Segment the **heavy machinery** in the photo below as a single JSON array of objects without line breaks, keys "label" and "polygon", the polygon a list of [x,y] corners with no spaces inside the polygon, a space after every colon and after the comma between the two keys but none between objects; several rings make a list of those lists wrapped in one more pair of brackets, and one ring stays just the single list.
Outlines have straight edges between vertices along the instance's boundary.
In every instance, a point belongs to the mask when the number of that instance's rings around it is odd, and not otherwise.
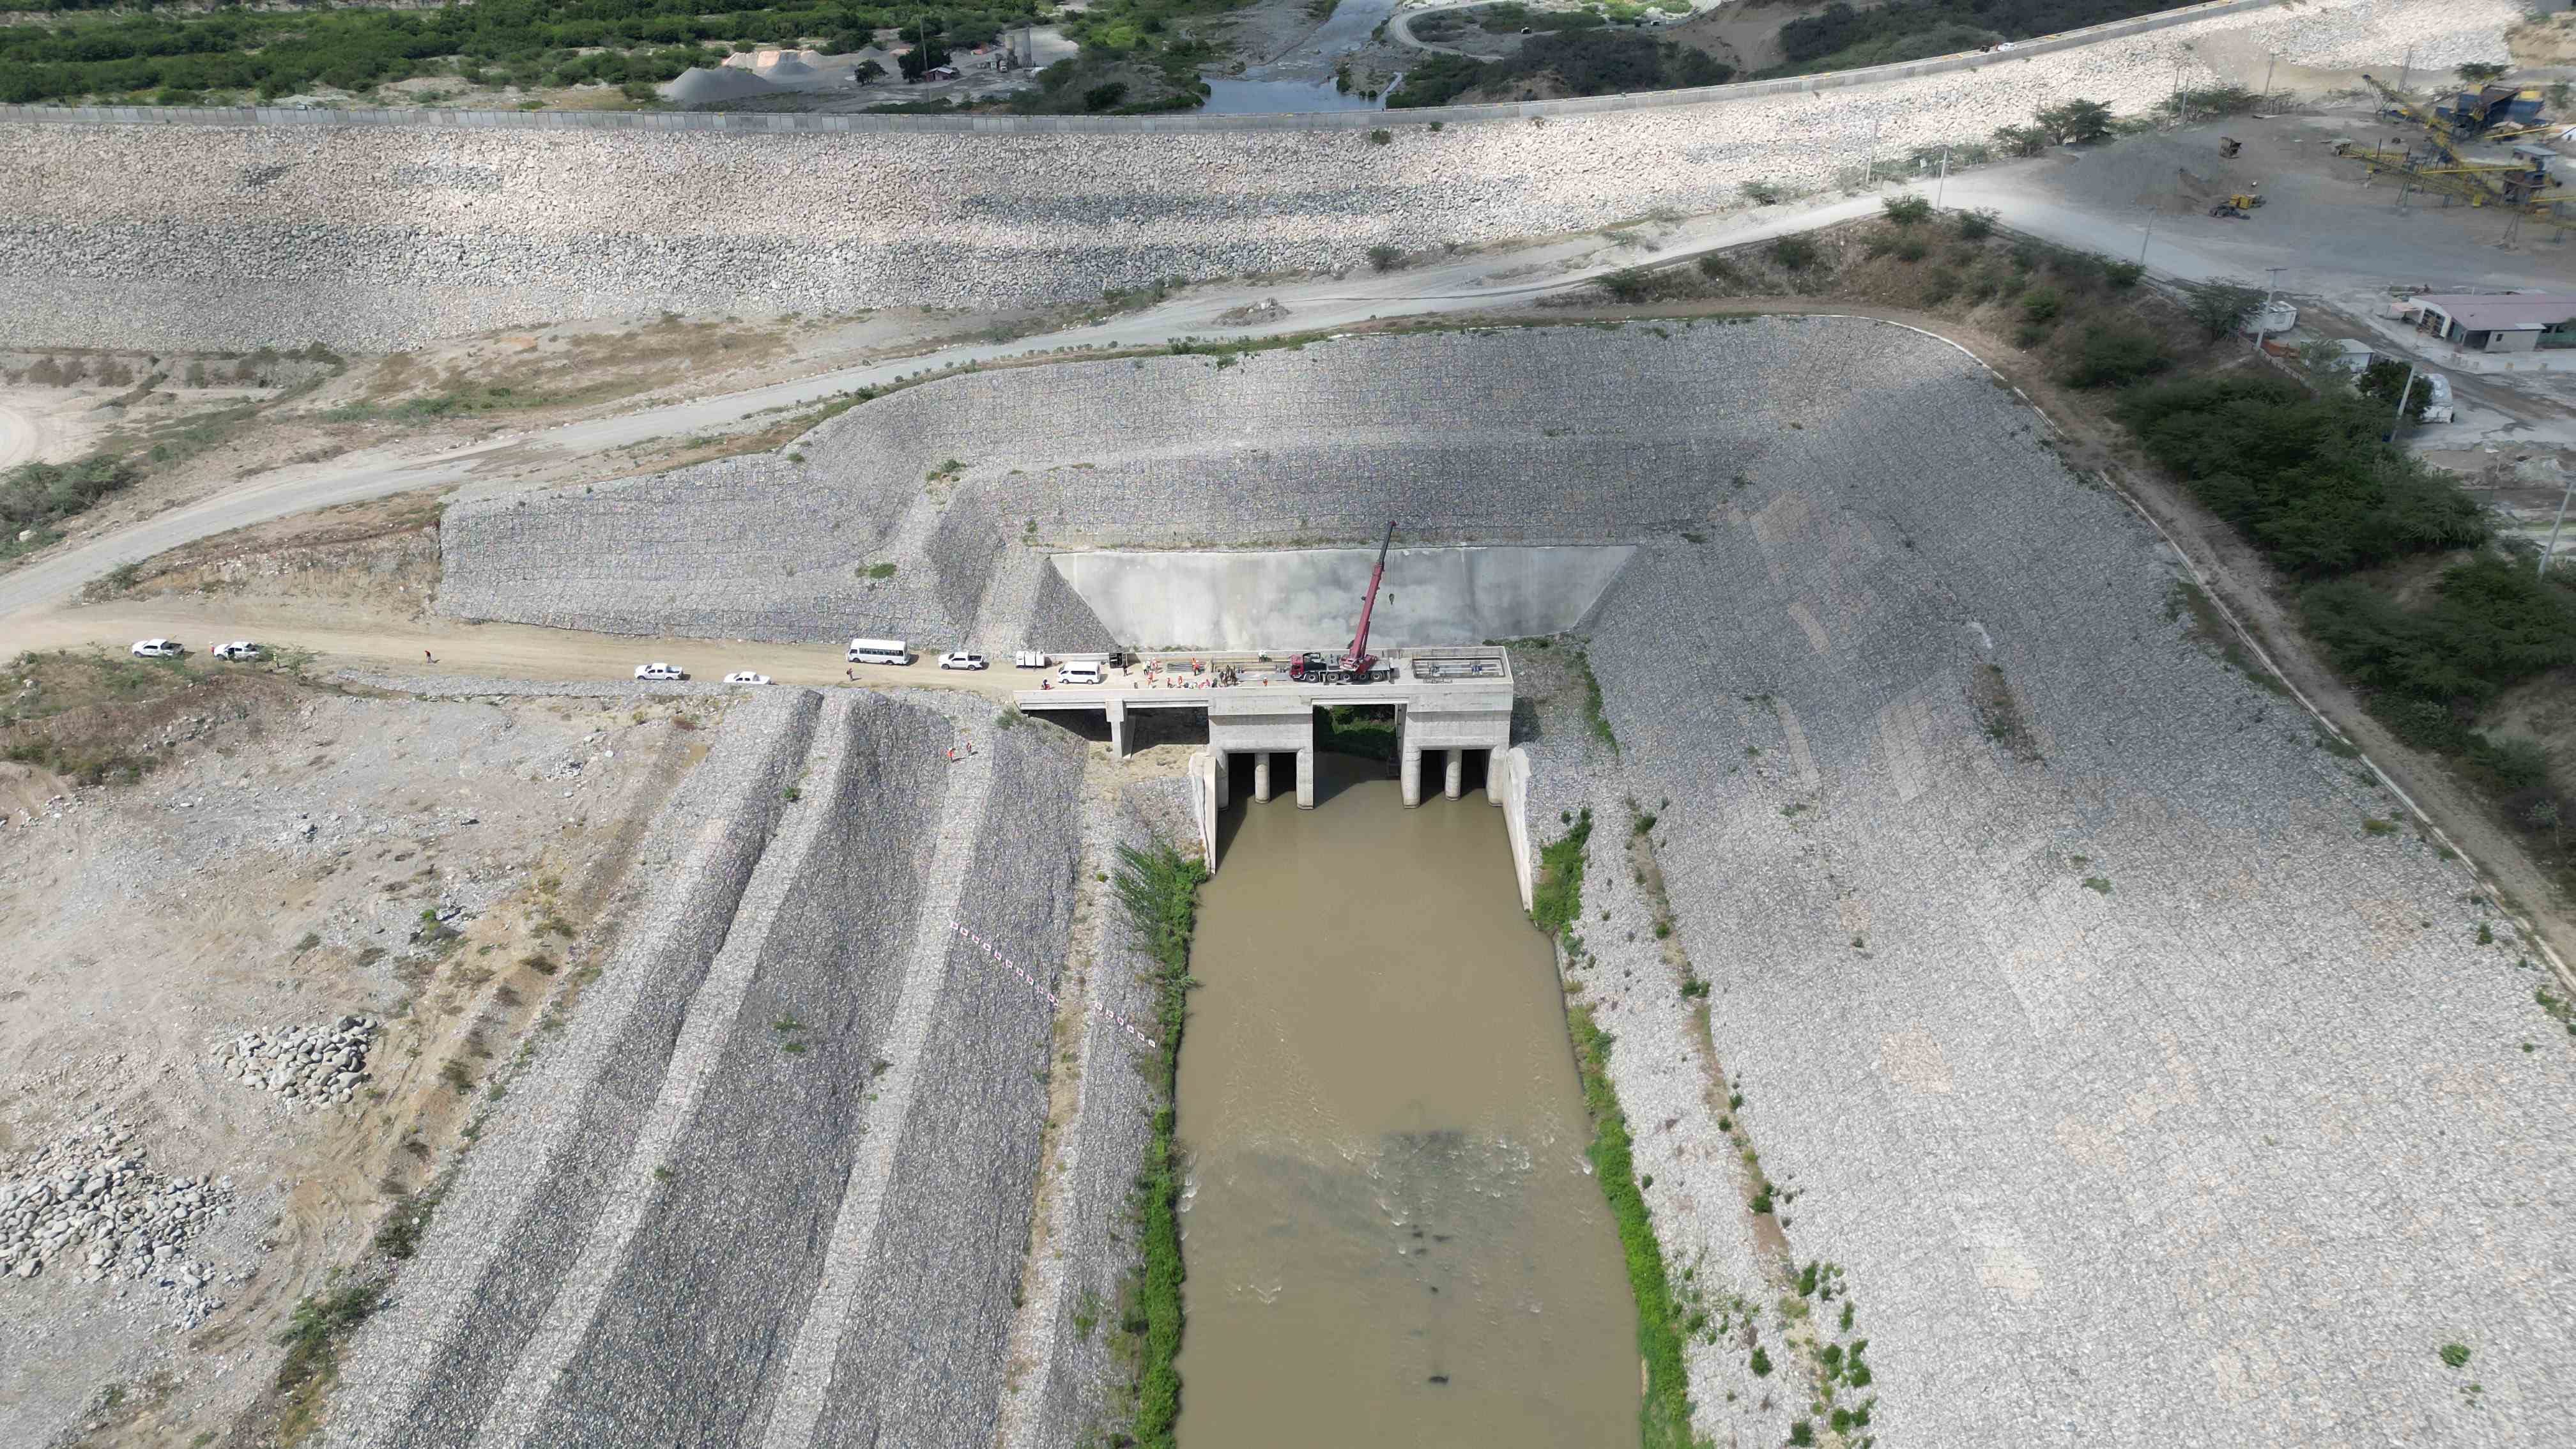
[{"label": "heavy machinery", "polygon": [[1382,579],[1395,525],[1391,520],[1363,600],[1356,632],[1346,652],[1336,658],[1309,651],[1298,655],[1289,663],[1289,677],[1298,683],[1343,684],[1379,683],[1392,679],[1397,671],[1367,651],[1371,616]]},{"label": "heavy machinery", "polygon": [[2239,155],[2242,148],[2242,142],[2235,138],[2224,136],[2219,136],[2219,153],[2224,158],[2233,158]]},{"label": "heavy machinery", "polygon": [[2337,143],[2336,155],[2362,162],[2372,173],[2398,175],[2405,187],[2484,207],[2513,210],[2563,229],[2572,223],[2549,194],[2561,184],[2546,171],[2547,153],[2517,146],[2507,160],[2473,160],[2462,153],[2462,145],[2485,131],[2487,139],[2529,128],[2538,118],[2512,115],[2513,107],[2498,107],[2492,121],[2483,109],[2424,108],[2367,73],[2363,77],[2386,102],[2384,113],[2403,117],[2424,128],[2426,144],[2420,149],[2404,145],[2366,146],[2350,142]]},{"label": "heavy machinery", "polygon": [[2252,211],[2264,205],[2266,199],[2257,193],[2235,193],[2213,206],[2209,214],[2214,217],[2242,219],[2249,219]]}]

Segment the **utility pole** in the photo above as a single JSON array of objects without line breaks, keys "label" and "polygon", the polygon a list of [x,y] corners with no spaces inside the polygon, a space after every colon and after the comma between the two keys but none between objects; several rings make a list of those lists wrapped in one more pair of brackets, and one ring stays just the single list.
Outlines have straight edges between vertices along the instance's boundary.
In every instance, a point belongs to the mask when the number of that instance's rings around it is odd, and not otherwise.
[{"label": "utility pole", "polygon": [[1941,198],[1946,185],[1946,177],[1950,161],[1950,150],[1946,145],[1942,154],[1939,177],[1936,183],[1936,194],[1934,200],[1934,207],[1936,211],[1940,208]]},{"label": "utility pole", "polygon": [[2277,51],[2267,52],[2267,65],[2266,76],[2262,94],[2267,101],[2271,91],[2273,75],[2277,60]]},{"label": "utility pole", "polygon": [[2410,45],[2406,53],[2404,63],[2401,68],[2401,77],[2396,91],[2402,96],[2406,90],[2411,73],[2411,62],[2413,49]]},{"label": "utility pole", "polygon": [[2148,246],[2152,238],[2152,225],[2154,212],[2151,208],[2148,214],[2138,260],[2142,268],[2146,261]]},{"label": "utility pole", "polygon": [[2261,351],[2270,309],[2277,294],[2277,280],[2279,273],[2288,268],[2276,266],[2265,269],[2269,275],[2269,283],[2262,309],[2258,314],[2253,335],[2253,349],[2258,355]]}]

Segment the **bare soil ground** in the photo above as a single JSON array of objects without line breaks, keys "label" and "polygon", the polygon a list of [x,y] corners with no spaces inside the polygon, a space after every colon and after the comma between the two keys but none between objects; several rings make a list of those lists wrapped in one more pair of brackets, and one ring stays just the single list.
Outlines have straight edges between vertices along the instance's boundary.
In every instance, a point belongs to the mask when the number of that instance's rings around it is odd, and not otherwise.
[{"label": "bare soil ground", "polygon": [[[0,1288],[0,1443],[209,1444],[268,1388],[287,1317],[357,1253],[388,1203],[431,1182],[464,1141],[480,1090],[614,935],[614,901],[642,825],[704,748],[697,729],[724,701],[436,703],[342,691],[275,668],[145,663],[105,657],[19,656],[8,677],[13,745],[44,729],[135,764],[135,783],[80,788],[45,762],[0,764],[0,912],[13,926],[0,972],[0,1155],[28,1150],[93,1120],[132,1123],[153,1171],[228,1177],[238,1204],[203,1242],[226,1306],[190,1335],[130,1290],[56,1271]],[[330,1020],[347,1012],[387,1019],[363,1094],[344,1108],[297,1108],[215,1073],[208,1050],[232,1034]]]}]

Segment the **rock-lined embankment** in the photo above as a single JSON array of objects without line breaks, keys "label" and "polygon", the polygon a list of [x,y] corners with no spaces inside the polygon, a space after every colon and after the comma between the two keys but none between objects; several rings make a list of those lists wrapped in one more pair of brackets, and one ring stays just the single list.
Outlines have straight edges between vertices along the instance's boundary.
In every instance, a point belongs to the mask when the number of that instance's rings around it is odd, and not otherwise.
[{"label": "rock-lined embankment", "polygon": [[[1805,1394],[1800,1337],[1867,1344],[1868,1375],[1841,1370],[1835,1403],[1903,1442],[1963,1448],[2046,1437],[2068,1419],[2117,1444],[2407,1437],[2542,1442],[2576,1410],[2555,1367],[2576,1353],[2576,1330],[2525,1265],[2552,1260],[2576,1196],[2576,1058],[2531,993],[2543,984],[2463,866],[2389,822],[2404,810],[2327,749],[2302,711],[2242,679],[2194,634],[2164,546],[2118,498],[2078,481],[2044,445],[2047,424],[1963,351],[1909,330],[1853,318],[1353,338],[1217,367],[1197,356],[962,377],[853,409],[805,442],[818,510],[860,496],[954,456],[988,516],[1055,538],[1155,544],[1372,537],[1390,516],[1432,538],[1627,540],[1639,549],[1584,631],[1619,749],[1595,742],[1578,704],[1533,714],[1533,830],[1547,838],[1587,804],[1596,816],[1577,981],[1605,1028],[1666,1259],[1711,1315],[1687,1352],[1704,1433],[1778,1443]],[[450,513],[448,555],[488,601],[612,587],[619,544],[606,489],[529,504],[559,511],[543,547],[520,546],[492,503]],[[1785,1317],[1775,1224],[1831,1297]],[[1051,1414],[1079,1423],[1084,1351],[1059,1340]],[[1755,1223],[1734,1127],[1744,1127],[1772,1193]],[[1642,810],[1668,898],[1624,854]],[[1684,946],[1710,1012],[1703,1035],[1667,941]],[[957,1312],[979,1334],[992,1284],[969,1273]],[[694,496],[711,528],[751,506],[712,486]],[[815,1422],[900,1439],[872,1407]],[[2476,1352],[2478,1395],[2438,1355],[2452,1340]],[[2398,1312],[2321,1311],[2361,1294]]]},{"label": "rock-lined embankment", "polygon": [[526,1091],[545,1104],[486,1138],[428,1236],[401,1305],[362,1339],[340,1442],[375,1445],[835,1442],[965,1443],[993,1437],[1006,1335],[1028,1234],[1053,1017],[1049,1000],[958,936],[958,922],[1051,983],[1069,923],[1081,746],[1047,730],[995,730],[989,704],[962,696],[798,693],[737,708],[717,749],[658,829],[688,851],[648,910],[680,930],[643,931],[597,989],[624,988],[584,1007],[572,1040],[536,1064]]},{"label": "rock-lined embankment", "polygon": [[1964,71],[1835,90],[1660,104],[1609,112],[1416,123],[1390,112],[1391,145],[1346,126],[1074,132],[900,126],[850,133],[719,134],[631,129],[526,130],[465,125],[202,127],[0,124],[0,344],[242,348],[313,341],[373,350],[539,319],[697,314],[835,314],[882,306],[991,307],[1082,300],[1159,280],[1358,266],[1373,244],[1416,250],[1602,227],[1667,208],[1696,213],[1739,203],[1747,181],[1816,188],[1870,159],[1901,164],[1916,149],[1975,140],[2072,95],[2143,113],[2176,88],[2219,81],[2201,56],[2219,50],[2325,69],[2399,65],[2411,49],[2419,73],[2505,57],[2501,34],[2521,13],[2508,1],[2323,0],[2300,7],[2243,11]]}]

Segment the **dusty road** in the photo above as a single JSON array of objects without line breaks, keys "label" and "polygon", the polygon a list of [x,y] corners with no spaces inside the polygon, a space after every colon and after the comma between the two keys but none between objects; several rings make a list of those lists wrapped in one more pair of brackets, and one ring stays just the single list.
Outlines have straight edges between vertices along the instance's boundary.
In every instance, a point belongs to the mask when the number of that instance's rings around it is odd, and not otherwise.
[{"label": "dusty road", "polygon": [[[825,372],[805,378],[426,453],[380,448],[255,476],[234,489],[0,576],[0,621],[76,594],[83,583],[192,540],[250,523],[423,487],[460,486],[470,494],[507,491],[536,468],[653,438],[712,431],[923,371],[1035,357],[1057,350],[1161,345],[1179,337],[1245,338],[1327,330],[1382,317],[1447,314],[1524,303],[1614,270],[1808,230],[1879,210],[1883,192],[1638,225],[1628,243],[1589,233],[1504,252],[1428,258],[1395,271],[1270,286],[1231,282],[1199,288],[1148,309],[1061,331]],[[2197,127],[2084,153],[2065,152],[1909,186],[1952,207],[1992,207],[2009,226],[2057,243],[2133,257],[2144,241],[2152,270],[2179,278],[2262,277],[2276,265],[2284,291],[2351,305],[2383,293],[2392,277],[2461,286],[2559,286],[2576,268],[2559,250],[2500,251],[2478,245],[2450,222],[2431,216],[2382,216],[2310,159],[2296,186],[2275,182],[2276,201],[2259,226],[2193,215],[2159,216],[2131,204],[2149,177],[2169,172],[2167,151],[2214,154],[2215,127]],[[2332,126],[2287,120],[2227,124],[2252,134],[2248,152],[2311,155]],[[1286,313],[1248,326],[1220,321],[1226,312],[1266,298],[1278,300]],[[2299,211],[2314,205],[2319,222],[2303,225]]]},{"label": "dusty road", "polygon": [[712,683],[739,669],[768,674],[780,685],[826,686],[850,683],[954,689],[1006,701],[1014,688],[1036,688],[1041,671],[945,671],[927,654],[911,667],[846,665],[834,646],[634,637],[499,623],[469,623],[432,617],[406,623],[338,621],[345,613],[336,607],[236,601],[220,597],[54,610],[11,621],[8,648],[40,650],[98,647],[121,652],[138,638],[176,638],[201,657],[212,644],[245,637],[278,647],[310,650],[322,670],[360,669],[416,676],[631,682],[636,665],[657,661],[676,663],[690,674],[692,683]]}]

